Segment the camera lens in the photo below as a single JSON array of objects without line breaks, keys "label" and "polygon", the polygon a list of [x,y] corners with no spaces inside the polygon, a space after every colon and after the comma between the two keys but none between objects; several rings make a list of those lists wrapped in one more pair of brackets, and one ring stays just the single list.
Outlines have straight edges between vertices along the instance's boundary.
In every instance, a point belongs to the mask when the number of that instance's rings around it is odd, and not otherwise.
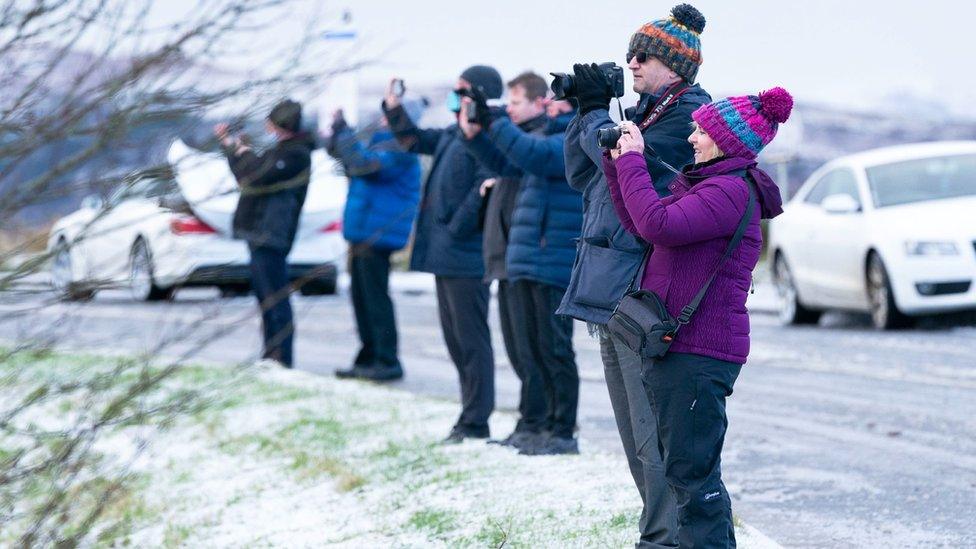
[{"label": "camera lens", "polygon": [[557,100],[562,100],[576,95],[574,76],[564,73],[551,73],[554,78],[550,87],[554,94],[554,98]]},{"label": "camera lens", "polygon": [[620,127],[611,127],[609,128],[605,128],[598,130],[597,139],[598,137],[598,143],[601,148],[610,149],[616,148],[622,133]]}]

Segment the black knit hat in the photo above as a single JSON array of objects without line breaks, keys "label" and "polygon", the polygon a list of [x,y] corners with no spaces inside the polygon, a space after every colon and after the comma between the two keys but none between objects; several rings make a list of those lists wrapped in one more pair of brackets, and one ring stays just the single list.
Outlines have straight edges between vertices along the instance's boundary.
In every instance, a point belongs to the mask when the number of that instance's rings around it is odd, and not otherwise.
[{"label": "black knit hat", "polygon": [[496,99],[500,98],[503,92],[503,82],[501,77],[497,70],[492,67],[484,65],[475,65],[466,69],[461,73],[460,77],[468,82],[473,86],[480,88],[482,92],[486,95],[488,99]]},{"label": "black knit hat", "polygon": [[289,99],[285,99],[277,104],[271,111],[268,116],[268,120],[280,128],[292,132],[296,132],[300,129],[302,116],[302,108],[300,103],[293,101]]}]

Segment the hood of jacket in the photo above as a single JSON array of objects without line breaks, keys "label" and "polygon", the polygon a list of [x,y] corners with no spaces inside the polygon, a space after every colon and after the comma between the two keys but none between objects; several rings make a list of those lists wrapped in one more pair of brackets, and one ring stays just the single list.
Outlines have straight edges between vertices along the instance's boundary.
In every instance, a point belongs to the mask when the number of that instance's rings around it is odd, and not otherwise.
[{"label": "hood of jacket", "polygon": [[689,165],[682,170],[683,175],[690,185],[707,178],[745,170],[754,183],[759,193],[758,197],[762,210],[762,219],[771,219],[782,213],[782,198],[779,188],[766,172],[759,168],[755,159],[750,159],[739,157],[719,157],[706,162]]}]

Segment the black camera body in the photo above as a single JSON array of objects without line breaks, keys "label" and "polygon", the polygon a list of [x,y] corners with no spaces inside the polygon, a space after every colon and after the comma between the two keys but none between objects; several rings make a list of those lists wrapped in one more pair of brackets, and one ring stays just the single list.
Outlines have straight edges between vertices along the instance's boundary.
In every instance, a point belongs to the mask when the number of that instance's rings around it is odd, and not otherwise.
[{"label": "black camera body", "polygon": [[468,122],[473,123],[479,123],[490,116],[490,112],[484,112],[489,107],[483,100],[483,94],[480,102],[478,95],[470,90],[462,88],[455,91],[462,97],[467,97],[472,100],[465,105],[464,109]]},{"label": "black camera body", "polygon": [[620,126],[615,126],[598,129],[597,136],[598,143],[601,148],[608,149],[615,149],[622,134],[622,130]]},{"label": "black camera body", "polygon": [[[610,96],[618,98],[624,96],[624,77],[623,68],[612,62],[598,64],[598,67],[607,79],[609,86],[607,91]],[[561,100],[571,97],[575,97],[577,93],[575,78],[574,74],[560,73],[551,73],[554,78],[550,86],[557,100]]]},{"label": "black camera body", "polygon": [[476,101],[472,101],[466,105],[465,108],[468,122],[475,124],[477,124],[489,116],[489,114],[482,111],[488,106]]}]

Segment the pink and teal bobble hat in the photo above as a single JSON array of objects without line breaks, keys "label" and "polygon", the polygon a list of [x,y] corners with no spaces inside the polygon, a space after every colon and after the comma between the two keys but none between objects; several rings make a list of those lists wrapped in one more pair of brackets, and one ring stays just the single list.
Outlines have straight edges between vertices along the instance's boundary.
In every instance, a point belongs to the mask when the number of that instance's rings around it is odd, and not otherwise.
[{"label": "pink and teal bobble hat", "polygon": [[733,157],[755,158],[765,146],[769,144],[777,133],[778,125],[787,121],[793,108],[793,97],[782,87],[775,87],[756,96],[739,96],[726,98],[700,107],[692,113],[692,118],[715,142],[718,147],[726,156]]}]

